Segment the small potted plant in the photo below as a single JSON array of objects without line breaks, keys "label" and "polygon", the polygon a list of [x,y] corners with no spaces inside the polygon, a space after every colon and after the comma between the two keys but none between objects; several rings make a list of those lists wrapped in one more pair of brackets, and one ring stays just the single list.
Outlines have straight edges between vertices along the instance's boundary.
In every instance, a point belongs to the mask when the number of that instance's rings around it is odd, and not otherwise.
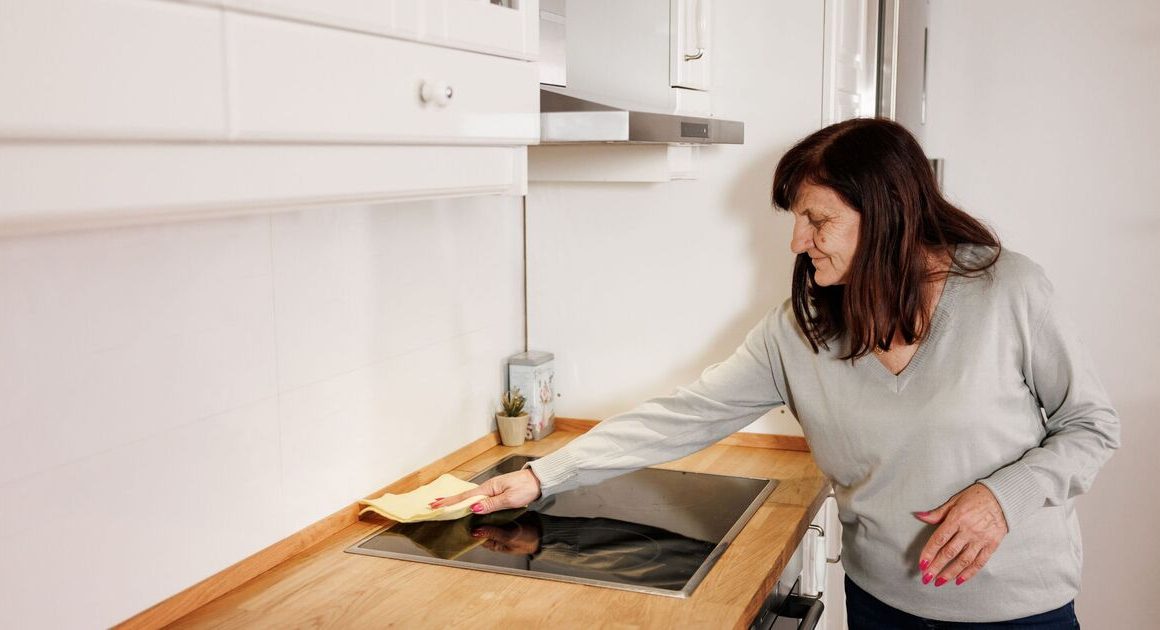
[{"label": "small potted plant", "polygon": [[526,399],[520,392],[518,388],[513,388],[501,395],[501,410],[496,413],[496,421],[503,445],[510,446],[523,445],[530,415],[524,411]]}]

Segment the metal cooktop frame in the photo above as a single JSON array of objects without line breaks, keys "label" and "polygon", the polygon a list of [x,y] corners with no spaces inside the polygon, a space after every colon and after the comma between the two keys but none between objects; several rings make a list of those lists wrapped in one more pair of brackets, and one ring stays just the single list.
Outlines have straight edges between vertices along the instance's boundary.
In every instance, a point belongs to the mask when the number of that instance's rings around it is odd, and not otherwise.
[{"label": "metal cooktop frame", "polygon": [[[410,554],[362,548],[361,546],[392,526],[386,526],[378,529],[344,551],[349,553],[397,559],[497,573],[536,578],[644,593],[682,599],[689,597],[759,507],[763,504],[778,484],[778,480],[754,477],[696,472],[699,475],[749,479],[766,483],[680,591],[543,572],[527,569],[520,569]],[[526,458],[530,461],[537,457],[519,454],[515,454],[502,459],[491,467],[473,476],[470,481],[478,483],[496,475],[502,465],[514,458]],[[678,472],[695,472],[691,471],[673,471]]]}]

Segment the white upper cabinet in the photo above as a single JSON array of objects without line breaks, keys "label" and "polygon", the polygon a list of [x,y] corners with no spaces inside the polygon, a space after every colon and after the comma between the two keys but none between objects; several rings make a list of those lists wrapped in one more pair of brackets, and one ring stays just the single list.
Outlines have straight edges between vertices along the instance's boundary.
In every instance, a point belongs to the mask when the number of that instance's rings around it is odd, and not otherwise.
[{"label": "white upper cabinet", "polygon": [[230,62],[230,95],[233,137],[239,140],[347,141],[419,144],[527,144],[536,142],[539,134],[538,77],[535,64],[515,59],[468,52],[378,36],[244,14],[229,13],[226,17]]},{"label": "white upper cabinet", "polygon": [[226,138],[226,111],[221,14],[203,6],[135,0],[0,0],[0,138],[147,137],[165,139],[194,138]]},{"label": "white upper cabinet", "polygon": [[538,57],[539,43],[538,27],[539,23],[538,4],[537,0],[442,0],[445,22],[445,30],[440,44],[492,54],[533,60]]},{"label": "white upper cabinet", "polygon": [[875,112],[877,40],[878,0],[827,0],[825,4],[825,23],[823,73],[823,123],[830,124],[857,117],[874,116]]},{"label": "white upper cabinet", "polygon": [[0,137],[36,139],[151,139],[354,141],[360,142],[523,145],[538,143],[538,77],[533,60],[538,49],[537,0],[505,0],[514,7],[481,0],[210,0],[183,3],[158,0],[0,0]]},{"label": "white upper cabinet", "polygon": [[711,25],[711,0],[670,0],[670,59],[671,85],[675,87],[706,91],[711,87],[710,71],[712,55],[712,48],[710,43]]},{"label": "white upper cabinet", "polygon": [[0,234],[231,214],[334,203],[369,202],[485,194],[525,194],[527,146],[539,142],[538,0],[0,0]]},{"label": "white upper cabinet", "polygon": [[711,38],[712,22],[712,3],[708,0],[567,0],[566,5],[566,93],[611,104],[655,111],[703,116],[711,115],[710,87],[712,54]]},{"label": "white upper cabinet", "polygon": [[223,6],[230,9],[324,25],[526,60],[535,60],[538,48],[538,0],[355,0],[220,0]]},{"label": "white upper cabinet", "polygon": [[311,23],[384,34],[392,32],[394,26],[393,1],[387,0],[218,0],[217,4],[226,8],[270,16],[290,18]]}]

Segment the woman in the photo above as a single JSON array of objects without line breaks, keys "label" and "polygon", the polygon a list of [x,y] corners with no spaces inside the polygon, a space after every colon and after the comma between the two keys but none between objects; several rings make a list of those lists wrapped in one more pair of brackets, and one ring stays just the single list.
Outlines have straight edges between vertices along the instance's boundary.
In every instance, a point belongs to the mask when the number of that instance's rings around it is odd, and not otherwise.
[{"label": "woman", "polygon": [[817,464],[833,483],[842,523],[850,628],[942,627],[932,621],[957,622],[946,627],[1077,627],[1072,602],[1079,589],[1081,549],[1073,498],[1089,488],[1096,473],[1119,443],[1119,421],[1075,334],[1055,304],[1052,287],[1037,264],[1000,246],[989,229],[942,198],[919,144],[900,126],[887,120],[857,119],[827,127],[802,140],[783,157],[774,173],[773,204],[794,214],[791,249],[796,255],[791,299],[769,312],[728,360],[708,368],[695,383],[609,419],[527,469],[492,479],[481,487],[490,496],[472,508],[480,513],[517,506],[595,478],[675,459],[706,447],[783,403],[798,417]]}]

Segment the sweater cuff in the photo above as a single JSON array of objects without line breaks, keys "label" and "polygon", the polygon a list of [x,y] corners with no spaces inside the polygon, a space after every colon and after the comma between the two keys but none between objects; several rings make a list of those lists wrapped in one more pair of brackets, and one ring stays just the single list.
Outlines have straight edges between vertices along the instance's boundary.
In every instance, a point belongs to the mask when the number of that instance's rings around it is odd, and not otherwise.
[{"label": "sweater cuff", "polygon": [[994,494],[1003,511],[1009,530],[1013,530],[1044,505],[1046,500],[1046,495],[1039,485],[1032,470],[1026,464],[1017,461],[996,471],[988,477],[977,481]]},{"label": "sweater cuff", "polygon": [[564,491],[575,485],[575,479],[577,475],[577,466],[575,457],[564,448],[546,456],[537,459],[524,466],[530,468],[540,482],[541,498]]}]

